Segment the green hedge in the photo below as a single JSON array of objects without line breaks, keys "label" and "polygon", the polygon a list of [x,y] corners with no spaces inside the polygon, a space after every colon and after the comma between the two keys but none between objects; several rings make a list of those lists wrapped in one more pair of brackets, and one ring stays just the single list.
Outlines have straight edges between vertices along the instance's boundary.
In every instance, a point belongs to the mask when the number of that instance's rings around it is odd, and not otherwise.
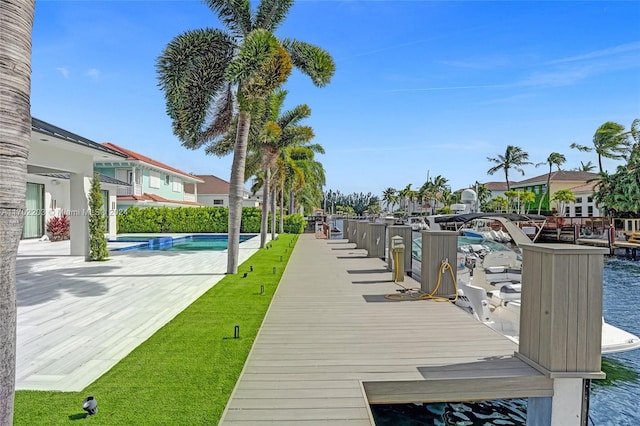
[{"label": "green hedge", "polygon": [[[120,212],[117,217],[117,233],[228,233],[228,209],[221,207],[180,207],[176,208],[162,207],[157,208],[153,207],[145,208],[131,207]],[[244,207],[242,212],[241,227],[241,233],[260,233],[261,209]],[[304,231],[304,219],[300,214],[284,217],[284,232],[298,234]]]}]

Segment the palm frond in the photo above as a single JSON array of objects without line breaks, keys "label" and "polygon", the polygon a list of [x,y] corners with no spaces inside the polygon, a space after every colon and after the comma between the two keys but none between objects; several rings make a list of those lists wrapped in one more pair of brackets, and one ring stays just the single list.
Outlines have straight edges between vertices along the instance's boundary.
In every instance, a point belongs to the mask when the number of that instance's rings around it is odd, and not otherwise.
[{"label": "palm frond", "polygon": [[255,76],[276,53],[279,46],[276,38],[269,31],[258,29],[247,34],[235,57],[228,66],[226,76],[229,81],[238,82],[249,79]]},{"label": "palm frond", "polygon": [[204,124],[216,98],[229,90],[225,77],[225,70],[232,59],[235,46],[231,38],[222,31],[211,29],[189,31],[180,35],[170,42],[158,59],[156,65],[160,89],[164,92],[167,112],[171,119],[174,133],[186,147],[193,149],[199,148],[204,142],[202,138]]},{"label": "palm frond", "polygon": [[329,83],[335,71],[335,64],[330,54],[321,48],[307,43],[289,39],[282,40],[283,47],[288,51],[294,66],[302,72],[310,77],[315,85],[319,87],[323,87]]},{"label": "palm frond", "polygon": [[253,27],[265,29],[273,33],[278,26],[286,17],[290,9],[293,4],[293,0],[262,0],[259,5],[257,11]]},{"label": "palm frond", "polygon": [[284,128],[288,126],[296,125],[302,120],[309,117],[311,114],[311,110],[306,104],[298,105],[291,110],[285,112],[281,114],[278,120],[279,125]]},{"label": "palm frond", "polygon": [[250,0],[203,0],[218,16],[220,20],[232,33],[236,38],[240,38],[244,37],[252,31],[251,13]]}]

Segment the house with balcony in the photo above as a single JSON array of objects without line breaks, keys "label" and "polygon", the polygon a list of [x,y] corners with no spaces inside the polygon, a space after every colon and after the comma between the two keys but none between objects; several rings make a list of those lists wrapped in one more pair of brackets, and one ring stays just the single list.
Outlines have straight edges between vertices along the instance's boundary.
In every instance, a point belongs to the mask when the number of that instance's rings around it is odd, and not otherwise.
[{"label": "house with balcony", "polygon": [[107,142],[101,145],[124,156],[117,160],[96,161],[94,167],[96,171],[106,176],[126,182],[131,186],[117,188],[117,209],[121,210],[134,206],[143,208],[148,207],[160,207],[201,206],[197,199],[198,195],[198,184],[204,183],[203,179],[160,162],[144,155],[111,143]]},{"label": "house with balcony", "polygon": [[[89,251],[88,219],[89,215],[88,202],[95,162],[117,162],[127,159],[122,153],[74,133],[36,118],[32,118],[30,149],[27,162],[26,204],[22,239],[34,239],[42,237],[46,234],[46,225],[53,217],[68,216],[70,224],[70,250],[68,254],[88,257]],[[106,218],[107,232],[116,233],[116,195],[119,189],[128,187],[128,183],[106,176],[100,175],[101,187]]]},{"label": "house with balcony", "polygon": [[[197,201],[202,205],[206,206],[225,207],[229,207],[229,202],[230,182],[213,175],[193,175],[203,182],[197,186]],[[243,207],[260,207],[262,203],[260,196],[252,194],[247,190],[243,188]],[[196,190],[195,185],[190,183],[185,183],[185,190],[192,192]]]},{"label": "house with balcony", "polygon": [[535,177],[511,184],[511,190],[526,190],[534,192],[536,199],[534,204],[536,207],[542,198],[541,211],[548,211],[559,210],[556,202],[549,201],[558,190],[571,190],[576,197],[576,202],[569,204],[565,210],[565,216],[577,216],[582,217],[599,216],[599,212],[593,200],[593,189],[595,184],[598,179],[598,174],[589,172],[579,171],[555,171],[551,173],[550,186],[550,190],[547,192],[547,185],[548,173],[543,174]]}]

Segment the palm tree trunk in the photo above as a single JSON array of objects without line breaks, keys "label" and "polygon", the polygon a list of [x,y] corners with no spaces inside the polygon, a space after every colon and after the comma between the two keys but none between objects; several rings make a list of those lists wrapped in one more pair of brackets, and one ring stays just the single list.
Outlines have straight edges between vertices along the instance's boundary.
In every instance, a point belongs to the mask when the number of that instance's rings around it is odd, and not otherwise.
[{"label": "palm tree trunk", "polygon": [[289,192],[289,206],[290,204],[289,210],[289,214],[293,214],[296,213],[295,210],[295,202],[294,191],[292,190],[290,191]]},{"label": "palm tree trunk", "polygon": [[238,121],[236,139],[230,179],[229,208],[228,233],[228,251],[227,274],[236,274],[238,267],[239,244],[241,225],[244,184],[244,176],[250,124],[251,120],[250,114],[245,111],[240,111]]},{"label": "palm tree trunk", "polygon": [[545,192],[542,196],[539,203],[538,210],[537,214],[539,215],[541,212],[541,206],[543,202],[550,190],[550,182],[552,170],[552,166],[550,164],[550,168],[547,180],[547,186]]},{"label": "palm tree trunk", "polygon": [[279,228],[279,233],[282,234],[284,233],[284,184],[282,184],[279,191],[279,203],[280,209]]},{"label": "palm tree trunk", "polygon": [[261,221],[260,240],[260,248],[265,248],[266,244],[267,231],[268,219],[268,204],[270,192],[269,186],[270,180],[270,169],[267,167],[265,171],[265,175],[263,181],[263,200]]},{"label": "palm tree trunk", "polygon": [[0,0],[0,32],[2,39],[0,46],[0,100],[0,190],[0,270],[0,425],[9,425],[13,423],[15,383],[16,337],[16,258],[23,225],[26,191],[27,160],[31,135],[30,88],[32,33],[35,2],[31,1]]},{"label": "palm tree trunk", "polygon": [[276,231],[276,192],[273,188],[270,203],[271,201],[271,237],[273,241],[275,239]]}]

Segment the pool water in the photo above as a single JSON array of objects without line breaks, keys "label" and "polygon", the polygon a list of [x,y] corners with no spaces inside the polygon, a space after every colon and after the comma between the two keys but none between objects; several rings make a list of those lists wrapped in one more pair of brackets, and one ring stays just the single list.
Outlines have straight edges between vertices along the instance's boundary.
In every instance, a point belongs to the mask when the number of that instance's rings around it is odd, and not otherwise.
[{"label": "pool water", "polygon": [[[226,234],[222,235],[215,235],[205,234],[203,235],[192,235],[174,238],[166,236],[154,237],[133,236],[131,237],[118,237],[117,242],[141,242],[141,244],[115,249],[115,251],[148,250],[157,251],[155,250],[166,251],[222,251],[228,249],[228,237]],[[252,235],[241,235],[240,238],[241,243],[255,237]]]}]

